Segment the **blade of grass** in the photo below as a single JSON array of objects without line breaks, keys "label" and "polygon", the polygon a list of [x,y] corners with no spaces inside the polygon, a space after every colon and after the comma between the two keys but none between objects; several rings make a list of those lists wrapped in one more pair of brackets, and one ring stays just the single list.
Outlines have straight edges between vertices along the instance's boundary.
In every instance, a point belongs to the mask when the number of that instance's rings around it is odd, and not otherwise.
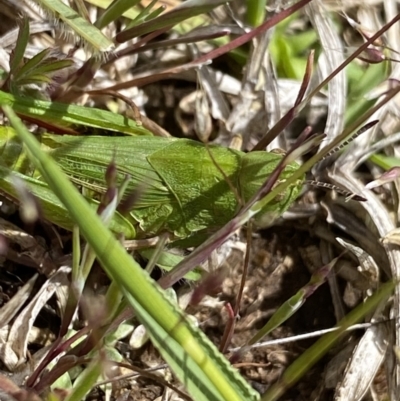
[{"label": "blade of grass", "polygon": [[118,34],[116,37],[117,42],[123,43],[133,38],[161,29],[168,27],[171,27],[189,18],[209,12],[218,6],[232,0],[187,0],[169,12],[163,14],[156,18],[126,30]]},{"label": "blade of grass", "polygon": [[80,16],[80,15],[60,0],[38,0],[37,2],[44,8],[62,20],[67,25],[78,35],[82,38],[96,50],[102,52],[109,51],[114,48],[113,42],[104,35],[100,30]]},{"label": "blade of grass", "polygon": [[261,24],[264,20],[266,13],[266,0],[247,0],[247,21],[253,26],[257,26]]},{"label": "blade of grass", "polygon": [[108,24],[122,16],[122,14],[131,8],[137,5],[141,0],[116,0],[111,3],[104,12],[96,22],[95,25],[97,28],[101,29],[108,25]]},{"label": "blade of grass", "polygon": [[98,379],[102,373],[102,369],[105,367],[101,360],[93,360],[85,369],[85,370],[78,378],[74,384],[74,387],[65,399],[65,401],[82,401],[95,385]]},{"label": "blade of grass", "polygon": [[24,18],[21,23],[16,44],[14,49],[10,57],[10,73],[15,73],[20,66],[23,60],[24,55],[29,38],[29,22],[27,18]]},{"label": "blade of grass", "polygon": [[250,345],[254,344],[258,342],[276,328],[278,327],[286,321],[303,306],[307,298],[313,294],[326,280],[328,275],[339,258],[335,258],[332,262],[313,273],[313,274],[308,283],[299,290],[296,294],[291,297],[281,305],[262,328],[249,340],[247,344]]},{"label": "blade of grass", "polygon": [[73,105],[64,103],[35,100],[31,98],[13,95],[0,91],[0,103],[9,105],[21,116],[36,120],[45,122],[47,124],[52,124],[61,130],[65,127],[68,131],[71,126],[77,125],[136,135],[150,135],[151,133],[131,119],[115,113],[99,109]]}]

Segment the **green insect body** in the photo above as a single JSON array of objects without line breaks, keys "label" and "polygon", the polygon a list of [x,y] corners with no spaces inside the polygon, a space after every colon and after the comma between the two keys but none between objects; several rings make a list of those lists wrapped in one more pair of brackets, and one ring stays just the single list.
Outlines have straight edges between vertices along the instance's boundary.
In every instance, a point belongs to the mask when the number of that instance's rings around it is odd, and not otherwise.
[{"label": "green insect body", "polygon": [[[113,231],[124,234],[127,239],[148,238],[164,232],[170,233],[174,239],[199,238],[193,242],[201,242],[202,236],[212,233],[232,219],[240,208],[238,197],[245,203],[255,194],[283,157],[275,153],[261,152],[244,153],[215,145],[207,146],[191,140],[141,136],[136,137],[62,136],[44,134],[39,139],[44,149],[49,152],[69,177],[76,185],[100,194],[106,191],[104,172],[112,159],[116,162],[119,183],[128,175],[130,179],[127,192],[142,187],[142,195],[129,214],[123,216],[117,213],[110,226]],[[0,131],[0,158],[2,166],[0,170],[0,190],[13,198],[17,198],[10,171],[24,180],[40,201],[45,219],[69,230],[73,225],[65,209],[33,168],[12,128],[2,127]],[[264,222],[266,216],[272,219],[282,214],[298,196],[302,184],[302,179],[289,187],[259,213]],[[281,174],[280,181],[289,176],[300,167],[295,163],[290,163]],[[97,209],[98,202],[87,196],[88,201]],[[232,191],[231,186],[237,189],[237,195]]]}]

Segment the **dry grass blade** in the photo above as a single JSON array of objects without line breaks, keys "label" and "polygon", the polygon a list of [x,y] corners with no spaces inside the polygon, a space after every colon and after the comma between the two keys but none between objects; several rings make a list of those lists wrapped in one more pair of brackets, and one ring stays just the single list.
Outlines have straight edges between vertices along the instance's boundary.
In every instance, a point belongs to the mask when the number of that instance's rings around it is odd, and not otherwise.
[{"label": "dry grass blade", "polygon": [[[347,173],[343,173],[342,171],[338,171],[333,178],[335,182],[346,187],[351,190],[361,194],[368,200],[362,204],[368,213],[375,225],[380,235],[383,236],[388,232],[394,229],[394,225],[385,207],[371,191],[365,189],[361,183]],[[400,277],[400,272],[398,267],[400,266],[400,252],[397,248],[384,243],[384,248],[386,252],[389,263],[390,274],[397,281]],[[396,356],[392,354],[385,359],[386,366],[391,366],[389,379],[396,383],[400,377],[400,368],[396,362]],[[396,290],[393,306],[393,312],[396,316],[400,313],[399,309],[400,301],[399,294]],[[393,396],[396,394],[396,388],[392,382],[389,386]],[[398,331],[395,331],[396,335],[395,345],[400,341]],[[385,268],[386,264],[380,265],[380,267]],[[391,330],[394,330],[393,325]]]},{"label": "dry grass blade", "polygon": [[[12,299],[0,309],[0,317],[2,324],[1,328],[5,327],[18,312],[22,304],[23,305],[30,295],[38,275],[35,275],[21,287]],[[4,361],[8,359],[4,351],[4,346],[1,352],[1,359]]]},{"label": "dry grass blade", "polygon": [[[239,94],[238,102],[232,110],[227,123],[227,127],[230,133],[243,135],[244,141],[244,147],[249,148],[248,143],[251,137],[253,142],[266,128],[270,128],[271,121],[277,121],[280,117],[280,101],[278,95],[278,89],[276,79],[271,68],[270,54],[266,51],[270,42],[272,35],[272,29],[261,35],[255,43],[242,82],[242,88]],[[280,146],[275,147],[285,148],[284,143],[284,137],[280,136]],[[274,96],[267,96],[271,94]]]},{"label": "dry grass blade", "polygon": [[[388,334],[388,329],[385,323],[379,323],[368,328],[355,348],[346,368],[342,382],[337,387],[335,397],[335,401],[360,401],[369,390],[372,383],[385,357],[388,344],[387,340]],[[381,313],[376,313],[375,318],[370,321],[373,323],[382,319]]]},{"label": "dry grass blade", "polygon": [[362,221],[355,216],[350,209],[338,205],[326,202],[328,203],[323,203],[323,207],[325,207],[328,213],[327,220],[331,224],[341,228],[344,232],[354,238],[363,250],[371,255],[379,267],[388,273],[387,266],[388,260],[384,248],[379,244],[379,239],[374,232],[369,230]]},{"label": "dry grass blade", "polygon": [[[318,75],[325,77],[329,76],[344,60],[343,48],[341,39],[335,28],[334,23],[330,15],[324,11],[323,3],[316,1],[306,6],[306,12],[310,15],[310,19],[318,33],[323,51],[318,60]],[[329,82],[327,96],[328,100],[327,119],[324,131],[327,136],[327,142],[320,145],[323,146],[332,141],[342,130],[344,126],[344,116],[346,104],[346,99],[347,85],[345,71],[341,71]]]},{"label": "dry grass blade", "polygon": [[[52,276],[42,287],[35,296],[23,310],[19,314],[12,324],[9,331],[8,340],[4,346],[6,359],[2,360],[11,371],[24,364],[27,363],[28,349],[27,350],[29,333],[38,315],[43,307],[58,289],[68,285],[68,281],[66,271],[61,268],[57,273]],[[60,302],[65,303],[65,300]]]},{"label": "dry grass blade", "polygon": [[[382,363],[386,353],[388,330],[384,323],[374,325],[377,321],[382,321],[385,317],[382,311],[386,305],[382,305],[374,314],[374,316],[371,320],[372,325],[364,334],[356,346],[352,356],[349,361],[342,381],[336,390],[336,397],[337,401],[352,400],[356,401],[361,399],[369,389]],[[373,258],[360,248],[338,238],[338,242],[356,255],[360,263],[360,269],[363,274],[369,278],[370,285],[370,289],[367,294],[373,289],[377,288],[379,281],[379,269]]]}]

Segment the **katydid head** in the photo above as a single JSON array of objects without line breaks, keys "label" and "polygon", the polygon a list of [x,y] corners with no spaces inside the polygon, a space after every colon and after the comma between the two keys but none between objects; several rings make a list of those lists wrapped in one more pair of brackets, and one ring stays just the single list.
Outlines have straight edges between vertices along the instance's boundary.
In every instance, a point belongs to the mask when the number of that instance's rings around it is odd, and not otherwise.
[{"label": "katydid head", "polygon": [[[271,174],[282,160],[282,155],[269,152],[255,151],[245,155],[242,160],[242,164],[239,176],[240,195],[245,203],[261,188]],[[262,209],[255,218],[256,224],[261,227],[266,227],[270,225],[287,210],[298,196],[304,182],[304,176],[292,183],[288,187],[265,206]],[[280,184],[290,177],[299,167],[298,163],[292,162],[286,166],[280,175],[274,186]]]}]

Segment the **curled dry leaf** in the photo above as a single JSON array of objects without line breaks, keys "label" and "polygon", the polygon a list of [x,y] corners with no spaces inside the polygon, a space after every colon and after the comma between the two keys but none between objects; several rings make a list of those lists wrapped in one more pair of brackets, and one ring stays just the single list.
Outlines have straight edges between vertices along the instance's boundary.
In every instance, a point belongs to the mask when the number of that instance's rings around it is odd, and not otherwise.
[{"label": "curled dry leaf", "polygon": [[[27,349],[29,333],[38,315],[43,307],[47,302],[59,288],[68,286],[67,270],[61,267],[50,279],[45,282],[39,291],[26,307],[18,315],[12,324],[10,328],[7,342],[3,345],[1,358],[8,369],[12,371],[26,362],[27,354]],[[62,300],[62,305],[66,302]]]},{"label": "curled dry leaf", "polygon": [[25,303],[29,296],[32,290],[38,276],[36,273],[30,280],[28,280],[26,284],[20,288],[16,294],[0,309],[0,328],[5,327],[18,312],[21,306]]},{"label": "curled dry leaf", "polygon": [[359,261],[360,265],[360,270],[365,276],[369,278],[370,288],[375,288],[378,286],[380,273],[379,269],[376,263],[372,257],[366,252],[361,248],[341,238],[336,238],[337,241],[346,249],[352,252],[356,256]]},{"label": "curled dry leaf", "polygon": [[400,228],[396,228],[388,233],[383,237],[381,238],[381,242],[384,244],[392,244],[400,246]]},{"label": "curled dry leaf", "polygon": [[336,205],[331,202],[321,203],[328,213],[327,220],[329,223],[333,224],[354,238],[362,249],[369,254],[380,268],[387,269],[387,257],[384,250],[379,241],[375,233],[374,233],[367,228],[364,223],[349,210],[341,206]]}]

